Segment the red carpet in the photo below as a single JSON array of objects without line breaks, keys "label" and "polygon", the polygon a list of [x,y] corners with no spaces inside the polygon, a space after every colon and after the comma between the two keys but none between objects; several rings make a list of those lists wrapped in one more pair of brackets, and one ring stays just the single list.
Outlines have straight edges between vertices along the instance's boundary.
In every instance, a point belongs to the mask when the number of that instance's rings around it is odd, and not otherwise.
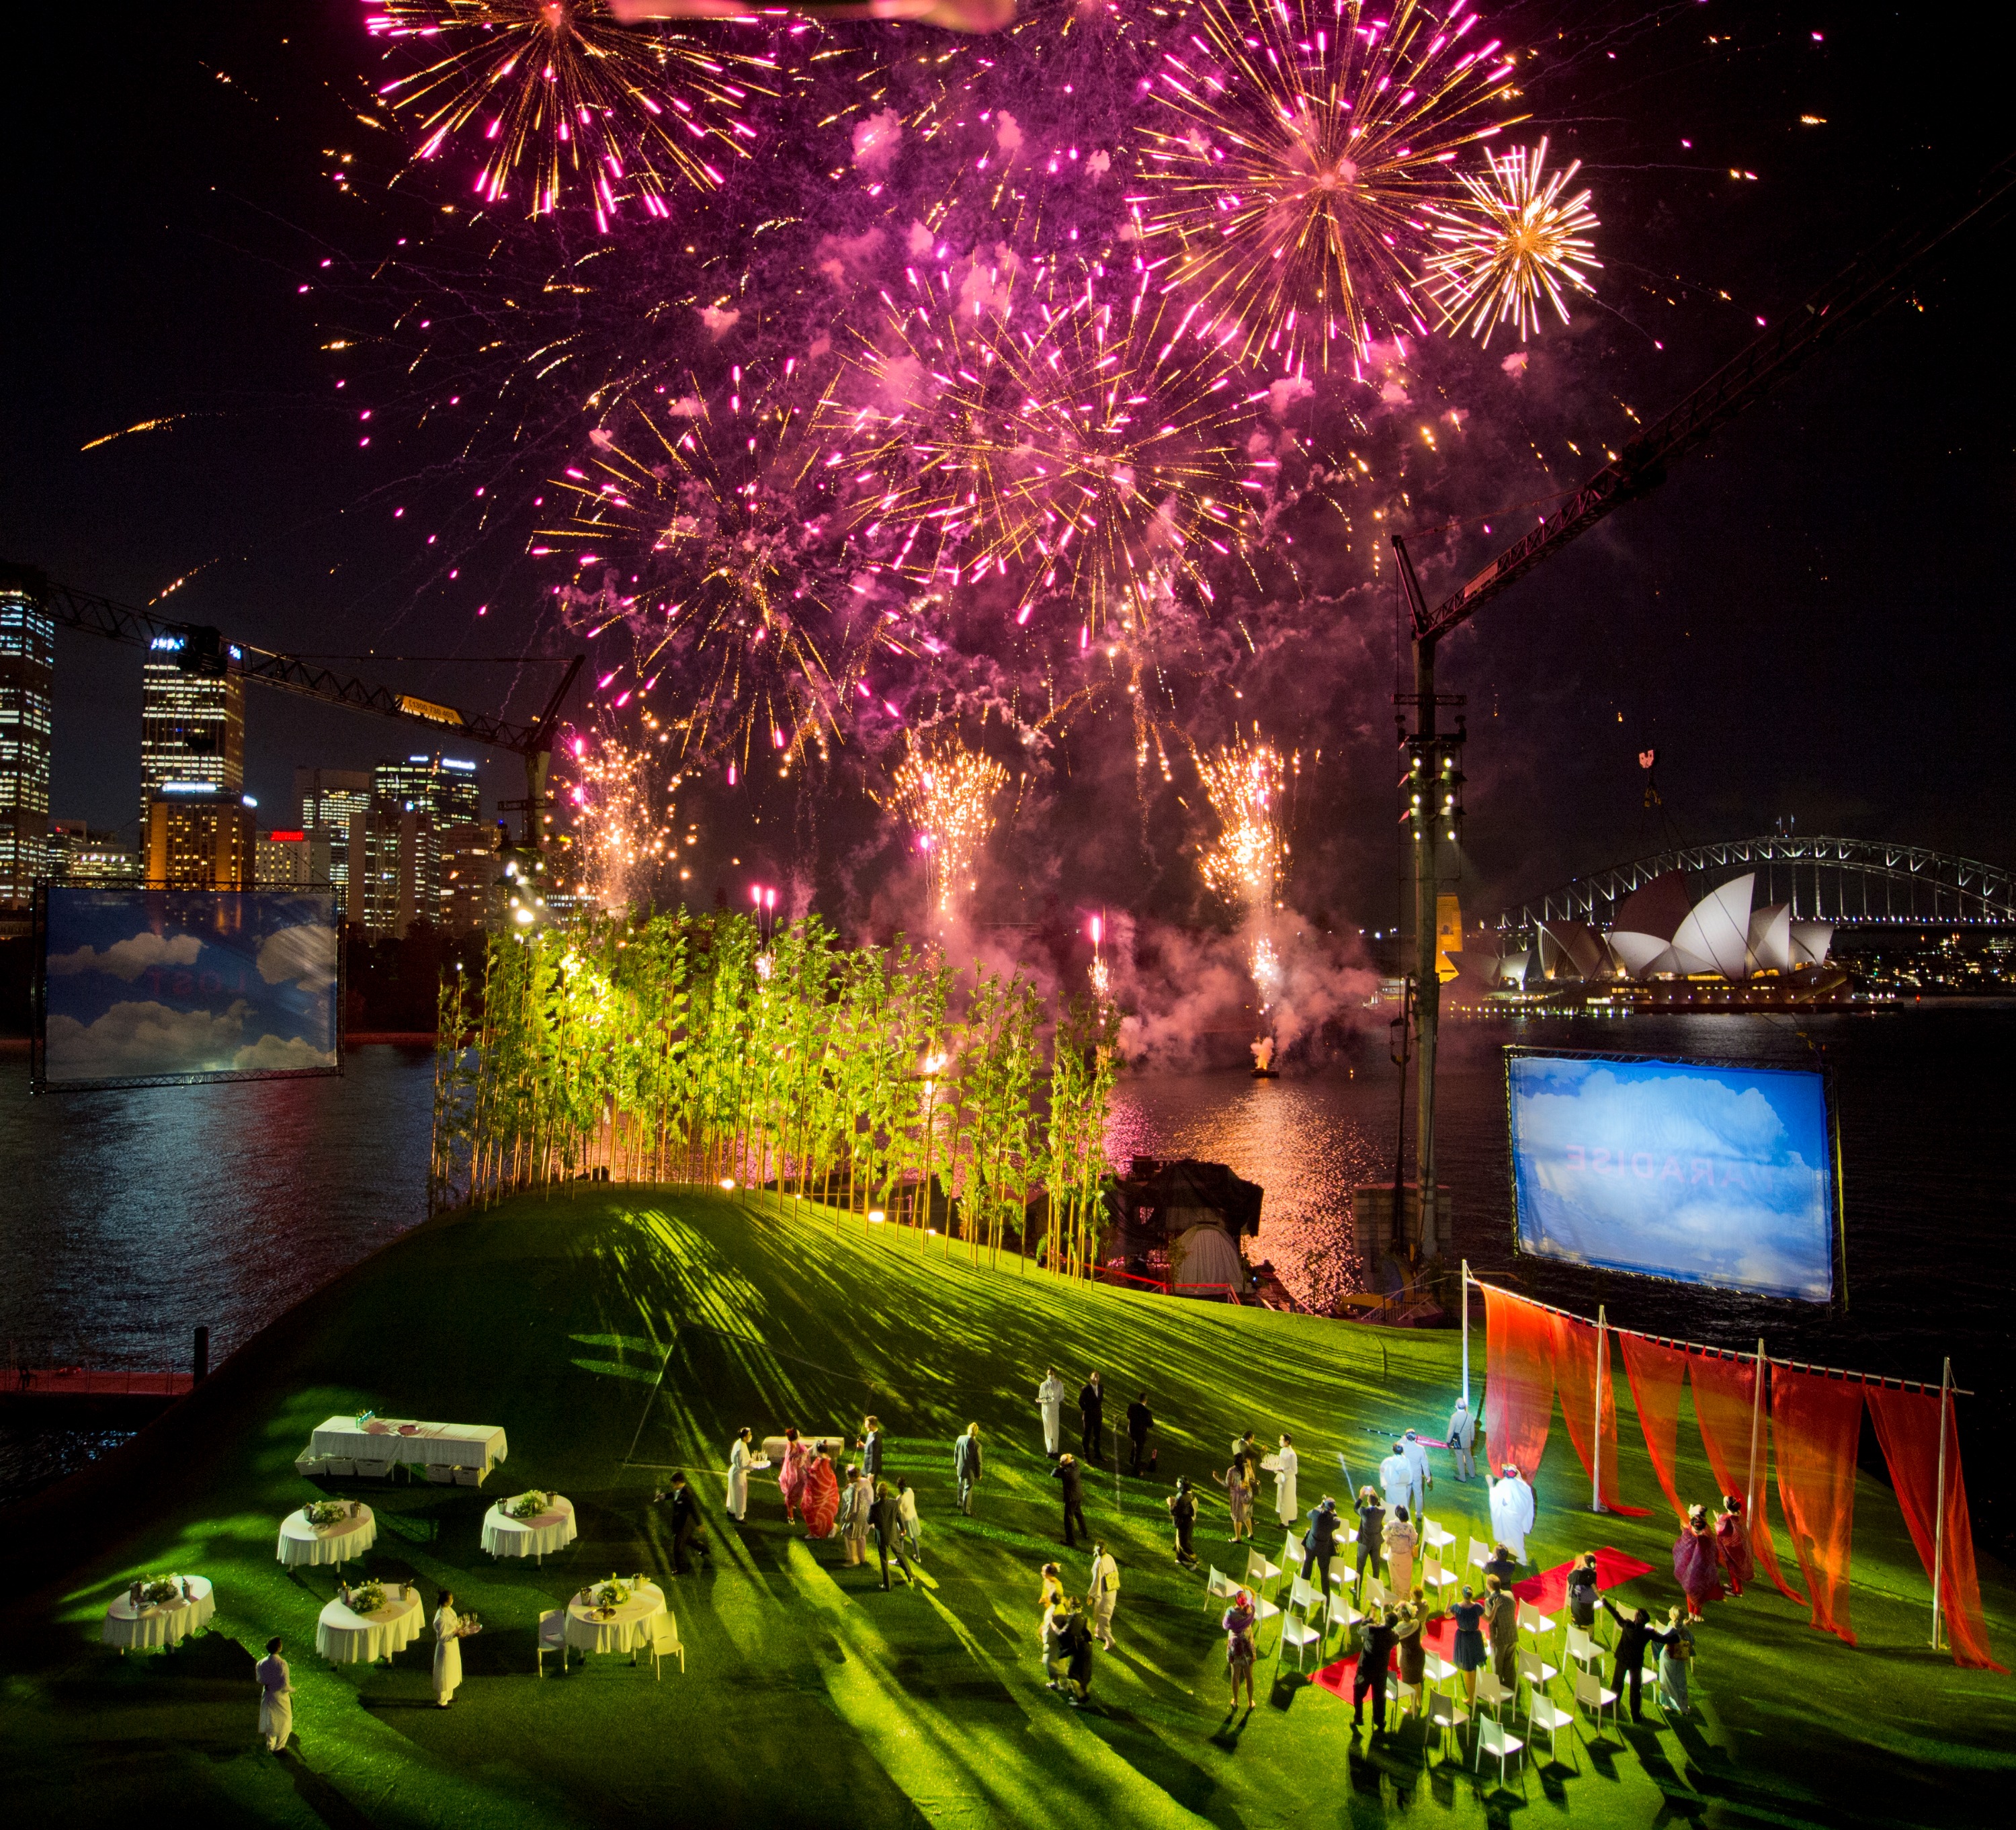
[{"label": "red carpet", "polygon": [[[1569,1563],[1565,1563],[1515,1583],[1514,1594],[1549,1614],[1564,1603]],[[1649,1572],[1654,1566],[1605,1546],[1596,1551],[1599,1589],[1606,1590]],[[1312,1681],[1343,1700],[1349,1702],[1357,1660],[1355,1655],[1338,1660],[1314,1673]],[[1454,1621],[1445,1615],[1430,1623],[1424,1634],[1427,1649],[1446,1662],[1453,1662]]]}]

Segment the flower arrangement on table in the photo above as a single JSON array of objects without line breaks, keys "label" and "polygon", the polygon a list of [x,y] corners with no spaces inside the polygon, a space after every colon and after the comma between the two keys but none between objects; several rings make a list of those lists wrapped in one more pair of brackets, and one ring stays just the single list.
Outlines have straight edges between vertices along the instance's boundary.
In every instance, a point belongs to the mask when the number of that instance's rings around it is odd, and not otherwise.
[{"label": "flower arrangement on table", "polygon": [[171,1576],[150,1576],[141,1579],[140,1598],[143,1604],[150,1606],[159,1605],[182,1599],[182,1590],[178,1580]]},{"label": "flower arrangement on table", "polygon": [[326,1527],[347,1517],[350,1512],[349,1502],[337,1499],[326,1499],[311,1502],[303,1508],[304,1515],[310,1525],[318,1529]]},{"label": "flower arrangement on table", "polygon": [[505,1503],[502,1509],[506,1517],[520,1522],[538,1517],[549,1511],[553,1504],[552,1497],[543,1490],[532,1490],[515,1499]]},{"label": "flower arrangement on table", "polygon": [[386,1593],[382,1584],[376,1580],[367,1583],[351,1594],[348,1605],[354,1613],[360,1616],[368,1616],[381,1610],[386,1605]]},{"label": "flower arrangement on table", "polygon": [[610,1577],[591,1587],[589,1592],[591,1604],[606,1615],[612,1614],[632,1598],[632,1586],[612,1573]]}]

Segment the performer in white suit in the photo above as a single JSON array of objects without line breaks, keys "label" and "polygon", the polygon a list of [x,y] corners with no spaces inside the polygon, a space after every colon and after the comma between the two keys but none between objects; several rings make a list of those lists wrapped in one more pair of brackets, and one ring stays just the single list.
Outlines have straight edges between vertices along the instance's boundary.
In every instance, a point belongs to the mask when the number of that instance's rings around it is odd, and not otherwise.
[{"label": "performer in white suit", "polygon": [[1061,1446],[1062,1410],[1068,1395],[1067,1389],[1053,1367],[1046,1370],[1046,1376],[1038,1389],[1037,1397],[1042,1414],[1046,1454],[1054,1461],[1060,1454]]},{"label": "performer in white suit", "polygon": [[746,1427],[740,1431],[731,1446],[726,1481],[725,1508],[729,1516],[739,1523],[745,1521],[748,1474],[753,1460],[751,1431]]},{"label": "performer in white suit", "polygon": [[1410,1428],[1406,1432],[1399,1446],[1402,1453],[1406,1455],[1412,1467],[1414,1478],[1412,1498],[1409,1503],[1413,1516],[1419,1518],[1424,1505],[1426,1492],[1432,1483],[1426,1445],[1420,1441],[1416,1431]]},{"label": "performer in white suit", "polygon": [[1506,1464],[1502,1479],[1490,1484],[1489,1508],[1494,1535],[1521,1564],[1527,1561],[1525,1536],[1532,1529],[1536,1512],[1533,1489],[1521,1475],[1515,1464]]},{"label": "performer in white suit", "polygon": [[267,1751],[281,1753],[291,1732],[292,1690],[289,1669],[281,1654],[283,1642],[278,1636],[267,1641],[267,1657],[255,1665],[255,1676],[261,1689],[258,1727]]},{"label": "performer in white suit", "polygon": [[1275,1474],[1276,1505],[1283,1526],[1291,1525],[1298,1515],[1297,1485],[1299,1459],[1292,1444],[1292,1437],[1284,1432],[1280,1437]]},{"label": "performer in white suit", "polygon": [[1393,1442],[1391,1454],[1381,1462],[1377,1475],[1388,1509],[1413,1504],[1414,1468],[1412,1461],[1405,1453],[1399,1441]]}]

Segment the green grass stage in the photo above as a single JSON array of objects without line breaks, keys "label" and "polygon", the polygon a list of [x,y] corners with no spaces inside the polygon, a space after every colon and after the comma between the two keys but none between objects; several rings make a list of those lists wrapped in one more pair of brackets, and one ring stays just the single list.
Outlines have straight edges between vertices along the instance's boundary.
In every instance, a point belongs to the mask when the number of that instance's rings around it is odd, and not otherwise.
[{"label": "green grass stage", "polygon": [[[2004,1820],[1991,1800],[2016,1772],[2016,1684],[1928,1650],[1928,1587],[1888,1491],[1864,1478],[1857,1496],[1853,1609],[1862,1650],[1816,1634],[1775,1594],[1714,1606],[1701,1634],[1694,1721],[1589,1732],[1504,1788],[1430,1750],[1415,1726],[1370,1747],[1338,1701],[1265,1662],[1252,1719],[1229,1719],[1216,1612],[1168,1556],[1162,1497],[1175,1472],[1206,1476],[1237,1428],[1294,1432],[1308,1501],[1337,1487],[1336,1450],[1368,1472],[1389,1428],[1442,1424],[1456,1380],[1457,1341],[1058,1284],[918,1253],[914,1234],[742,1205],[707,1193],[584,1185],[576,1193],[433,1222],[390,1247],[271,1327],[133,1444],[4,1519],[0,1730],[9,1821],[32,1823],[556,1824],[632,1821],[826,1825],[1315,1825],[1378,1821],[1942,1825]],[[272,1553],[279,1518],[315,1493],[291,1464],[315,1422],[368,1404],[387,1414],[502,1424],[512,1453],[484,1490],[356,1482],[382,1521],[371,1572],[453,1587],[489,1630],[465,1645],[465,1684],[451,1711],[431,1707],[426,1639],[387,1668],[327,1667],[311,1648],[332,1571],[282,1572]],[[726,1527],[716,1478],[696,1475],[717,1544],[711,1569],[677,1581],[649,1494],[672,1465],[716,1470],[736,1427],[848,1428],[872,1408],[890,1432],[889,1464],[920,1487],[930,1587],[889,1594],[784,1527],[773,1482],[753,1482],[751,1526]],[[1086,1508],[1123,1569],[1116,1655],[1099,1659],[1091,1711],[1071,1713],[1044,1689],[1035,1644],[1036,1569],[1061,1548],[1032,1392],[1053,1360],[1071,1382],[1100,1367],[1114,1415],[1144,1386],[1159,1418],[1163,1485],[1099,1481]],[[608,1656],[535,1679],[535,1619],[590,1577],[643,1567],[664,1580],[689,1652],[686,1677]],[[1558,1415],[1539,1479],[1539,1563],[1606,1541],[1655,1565],[1619,1598],[1662,1607],[1672,1598],[1669,1520],[1595,1519]],[[171,1652],[119,1656],[97,1643],[103,1605],[132,1573],[174,1568],[212,1577],[218,1608],[210,1631]],[[535,1484],[566,1493],[578,1507],[581,1541],[540,1567],[484,1556],[478,1525],[491,1500]],[[257,1747],[252,1659],[271,1633],[286,1636],[296,1686],[296,1749],[277,1761]],[[949,1441],[970,1420],[984,1429],[988,1472],[970,1522],[952,1508]],[[1429,1510],[1462,1537],[1483,1520],[1481,1486],[1442,1483]],[[1983,1563],[1990,1626],[2005,1659],[2016,1650],[2009,1574]],[[1625,1497],[1659,1502],[1633,1419],[1622,1429]],[[1690,1417],[1680,1431],[1687,1492],[1711,1497]],[[1200,1519],[1200,1550],[1226,1556],[1222,1508]]]}]

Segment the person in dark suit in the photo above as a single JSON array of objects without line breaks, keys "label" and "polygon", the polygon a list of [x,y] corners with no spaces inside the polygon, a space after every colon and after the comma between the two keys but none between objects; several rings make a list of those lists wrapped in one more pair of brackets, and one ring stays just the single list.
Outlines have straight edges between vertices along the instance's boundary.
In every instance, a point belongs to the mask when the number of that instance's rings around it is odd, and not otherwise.
[{"label": "person in dark suit", "polygon": [[1060,1481],[1062,1491],[1064,1540],[1067,1548],[1075,1547],[1074,1522],[1078,1531],[1090,1536],[1082,1509],[1082,1466],[1068,1451],[1061,1454],[1053,1468],[1053,1477]]},{"label": "person in dark suit", "polygon": [[673,1536],[674,1566],[676,1575],[690,1574],[692,1554],[707,1554],[698,1504],[683,1472],[674,1473],[668,1497],[670,1522]]},{"label": "person in dark suit", "polygon": [[1305,1581],[1314,1569],[1320,1572],[1319,1592],[1327,1597],[1330,1582],[1330,1569],[1340,1522],[1334,1498],[1325,1497],[1312,1516],[1301,1542],[1306,1555],[1301,1574]]},{"label": "person in dark suit", "polygon": [[875,1486],[876,1497],[872,1517],[877,1533],[881,1574],[880,1588],[886,1591],[891,1588],[889,1562],[891,1551],[895,1551],[899,1571],[908,1583],[915,1586],[915,1576],[902,1552],[899,1536],[901,1524],[898,1497],[887,1482],[877,1482]]},{"label": "person in dark suit", "polygon": [[1374,1489],[1368,1485],[1360,1489],[1355,1508],[1358,1516],[1356,1580],[1362,1595],[1363,1580],[1369,1564],[1374,1577],[1381,1576],[1383,1571],[1384,1510]]},{"label": "person in dark suit", "polygon": [[1165,1503],[1172,1517],[1175,1535],[1175,1558],[1180,1566],[1193,1569],[1197,1562],[1192,1540],[1197,1508],[1188,1477],[1180,1477],[1175,1493]]},{"label": "person in dark suit", "polygon": [[1145,1391],[1127,1408],[1126,1421],[1131,1449],[1130,1474],[1138,1477],[1142,1474],[1147,1453],[1147,1446],[1154,1421]]},{"label": "person in dark suit", "polygon": [[1486,1577],[1484,1601],[1485,1630],[1489,1644],[1495,1675],[1509,1695],[1517,1697],[1518,1681],[1517,1661],[1518,1644],[1517,1601],[1511,1590],[1494,1576]]},{"label": "person in dark suit", "polygon": [[1486,1580],[1496,1576],[1503,1587],[1510,1591],[1517,1578],[1521,1565],[1512,1558],[1507,1547],[1500,1544],[1494,1546],[1492,1555],[1481,1567],[1481,1574]]},{"label": "person in dark suit", "polygon": [[865,1418],[861,1436],[857,1444],[862,1473],[871,1481],[880,1481],[883,1473],[883,1433],[878,1418],[871,1414]]},{"label": "person in dark suit", "polygon": [[1629,1619],[1620,1612],[1607,1596],[1600,1603],[1619,1626],[1619,1635],[1615,1648],[1611,1687],[1621,1699],[1625,1696],[1628,1679],[1630,1711],[1634,1722],[1642,1722],[1643,1662],[1648,1647],[1663,1648],[1672,1641],[1673,1634],[1654,1627],[1644,1608],[1635,1608]]},{"label": "person in dark suit", "polygon": [[1353,1683],[1354,1727],[1362,1724],[1364,1700],[1369,1692],[1371,1700],[1374,1732],[1384,1732],[1386,1702],[1386,1683],[1397,1638],[1397,1616],[1389,1608],[1377,1617],[1369,1616],[1361,1626],[1360,1649]]},{"label": "person in dark suit", "polygon": [[1082,1455],[1083,1461],[1096,1465],[1101,1459],[1103,1445],[1103,1400],[1099,1373],[1090,1373],[1077,1399],[1082,1417]]}]

